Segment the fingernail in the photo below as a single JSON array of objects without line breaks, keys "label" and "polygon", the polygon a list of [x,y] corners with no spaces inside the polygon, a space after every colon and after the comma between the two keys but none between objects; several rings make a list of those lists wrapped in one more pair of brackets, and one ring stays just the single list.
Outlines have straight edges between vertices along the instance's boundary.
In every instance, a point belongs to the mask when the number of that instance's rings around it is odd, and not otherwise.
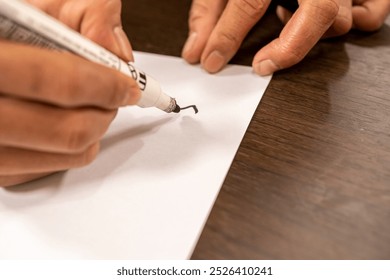
[{"label": "fingernail", "polygon": [[117,42],[121,52],[125,59],[129,61],[133,61],[134,59],[133,57],[131,45],[129,41],[127,36],[122,28],[123,27],[118,26],[114,28],[114,33],[116,37]]},{"label": "fingernail", "polygon": [[254,67],[254,71],[258,74],[262,76],[270,75],[271,74],[280,69],[272,60],[269,59],[258,62]]},{"label": "fingernail", "polygon": [[184,46],[183,51],[183,56],[184,56],[191,51],[195,43],[197,38],[197,34],[196,32],[192,32],[187,39],[187,40]]},{"label": "fingernail", "polygon": [[208,72],[213,73],[218,72],[225,64],[225,59],[223,55],[218,51],[213,51],[206,59],[204,63],[203,62],[203,66]]}]

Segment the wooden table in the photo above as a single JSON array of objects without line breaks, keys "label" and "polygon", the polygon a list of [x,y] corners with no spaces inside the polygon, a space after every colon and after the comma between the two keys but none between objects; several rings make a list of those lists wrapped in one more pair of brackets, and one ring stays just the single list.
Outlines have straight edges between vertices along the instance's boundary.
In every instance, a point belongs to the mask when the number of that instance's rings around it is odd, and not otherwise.
[{"label": "wooden table", "polygon": [[[300,64],[275,74],[250,124],[192,257],[194,259],[390,259],[390,21],[388,17],[387,24],[378,32],[368,34],[354,31],[343,37],[320,42]],[[135,50],[179,56],[188,31],[187,18],[190,0],[127,0],[123,0],[123,23]],[[259,48],[277,36],[282,27],[273,13],[268,13],[250,34],[232,63],[250,65],[253,56]]]}]

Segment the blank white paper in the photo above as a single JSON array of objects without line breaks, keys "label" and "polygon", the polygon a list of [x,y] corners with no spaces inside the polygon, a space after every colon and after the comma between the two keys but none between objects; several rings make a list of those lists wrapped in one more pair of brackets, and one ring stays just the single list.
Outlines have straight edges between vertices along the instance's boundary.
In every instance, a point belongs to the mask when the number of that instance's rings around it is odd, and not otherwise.
[{"label": "blank white paper", "polygon": [[101,151],[96,160],[89,166],[60,173],[29,183],[6,189],[0,187],[0,259],[186,259],[190,257],[249,123],[271,78],[255,76],[250,67],[229,65],[222,72],[212,75],[207,73],[198,66],[189,65],[179,58],[135,52],[136,65],[160,82],[164,91],[175,98],[180,106],[196,104],[200,112],[196,115],[192,109],[184,110],[179,114],[168,114],[154,108],[142,109],[135,106],[121,109],[101,143]]}]

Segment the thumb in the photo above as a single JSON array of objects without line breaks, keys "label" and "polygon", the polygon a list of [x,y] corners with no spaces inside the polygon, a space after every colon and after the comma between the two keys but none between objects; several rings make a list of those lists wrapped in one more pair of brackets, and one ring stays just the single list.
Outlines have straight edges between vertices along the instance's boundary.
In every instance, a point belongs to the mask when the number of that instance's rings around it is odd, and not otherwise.
[{"label": "thumb", "polygon": [[125,33],[122,28],[121,19],[121,0],[115,0],[108,1],[104,0],[94,0],[74,1],[70,0],[58,1],[28,0],[26,1],[39,8],[48,14],[56,18],[66,25],[119,56],[126,61],[133,60],[132,49],[129,41]]},{"label": "thumb", "polygon": [[300,6],[287,23],[280,34],[280,36],[264,47],[255,55],[253,62],[254,71],[260,75],[269,75],[277,71],[291,66],[301,61],[333,23],[338,13],[339,9],[338,4],[332,1],[324,0],[315,1],[307,0],[302,0]]},{"label": "thumb", "polygon": [[94,0],[86,9],[84,15],[80,24],[80,28],[79,32],[88,38],[116,54],[123,59],[127,61],[133,61],[132,47],[127,36],[122,27],[121,18],[121,3],[119,0],[109,1],[98,1]]}]

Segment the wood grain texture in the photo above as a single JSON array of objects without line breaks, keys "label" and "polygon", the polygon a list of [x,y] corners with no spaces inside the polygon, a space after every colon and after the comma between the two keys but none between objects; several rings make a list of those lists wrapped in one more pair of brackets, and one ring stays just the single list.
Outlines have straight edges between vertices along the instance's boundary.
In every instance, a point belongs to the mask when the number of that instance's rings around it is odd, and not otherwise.
[{"label": "wood grain texture", "polygon": [[[380,31],[372,33],[352,32],[341,38],[321,41],[300,64],[275,74],[253,118],[229,172],[192,257],[196,259],[390,259],[390,17]],[[186,22],[191,1],[124,0],[123,7],[124,27],[130,38],[135,50],[179,56],[188,31]],[[232,63],[250,65],[253,56],[259,48],[277,36],[282,27],[271,11],[251,32]]]}]

